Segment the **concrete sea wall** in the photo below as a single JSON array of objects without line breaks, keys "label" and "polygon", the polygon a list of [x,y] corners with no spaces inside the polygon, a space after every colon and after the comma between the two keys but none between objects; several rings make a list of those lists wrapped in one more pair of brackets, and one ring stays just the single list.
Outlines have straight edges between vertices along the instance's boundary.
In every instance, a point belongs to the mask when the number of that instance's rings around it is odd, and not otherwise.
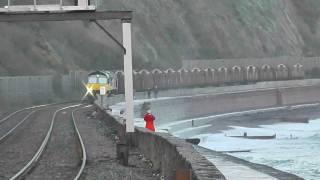
[{"label": "concrete sea wall", "polygon": [[[180,97],[155,101],[150,101],[152,110],[157,118],[156,122],[158,126],[161,126],[168,123],[177,122],[181,120],[196,119],[199,117],[204,117],[228,113],[260,109],[277,107],[320,102],[320,85],[316,84],[311,85],[306,84],[300,82],[301,86],[297,81],[297,86],[283,87],[274,87],[270,86],[265,89],[260,89],[260,86],[256,86],[248,85],[254,89],[239,88],[239,90],[234,89],[234,92],[218,92],[193,96]],[[205,118],[202,120],[197,120],[193,122],[195,126],[205,125],[206,121],[212,118]],[[191,127],[192,121],[185,121],[185,123],[191,124],[185,127]],[[138,112],[142,107],[138,106],[134,109]],[[178,123],[179,128],[183,123]],[[136,112],[136,118],[138,115]]]},{"label": "concrete sea wall", "polygon": [[[219,170],[210,162],[198,152],[196,150],[191,144],[182,139],[173,136],[167,133],[154,133],[147,130],[143,128],[136,128],[135,132],[133,136],[133,145],[137,146],[141,152],[144,156],[152,161],[153,165],[153,169],[156,171],[160,171],[162,176],[166,179],[171,180],[175,178],[177,171],[192,171],[192,180],[207,180],[209,179],[224,180],[225,178]],[[125,128],[120,119],[113,117],[106,113],[104,113],[104,118],[107,124],[115,129],[120,138],[124,138]]]}]

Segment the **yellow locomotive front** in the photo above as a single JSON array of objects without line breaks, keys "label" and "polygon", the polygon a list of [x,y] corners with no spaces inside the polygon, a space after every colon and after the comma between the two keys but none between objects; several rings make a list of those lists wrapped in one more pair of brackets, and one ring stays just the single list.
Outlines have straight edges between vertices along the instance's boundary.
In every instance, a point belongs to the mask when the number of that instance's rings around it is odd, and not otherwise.
[{"label": "yellow locomotive front", "polygon": [[94,71],[96,72],[89,73],[88,76],[88,81],[86,85],[86,87],[90,94],[92,94],[93,96],[97,96],[95,95],[100,94],[100,91],[103,87],[105,90],[107,95],[109,95],[113,93],[116,89],[116,82],[115,84],[116,79],[114,77],[111,72]]}]

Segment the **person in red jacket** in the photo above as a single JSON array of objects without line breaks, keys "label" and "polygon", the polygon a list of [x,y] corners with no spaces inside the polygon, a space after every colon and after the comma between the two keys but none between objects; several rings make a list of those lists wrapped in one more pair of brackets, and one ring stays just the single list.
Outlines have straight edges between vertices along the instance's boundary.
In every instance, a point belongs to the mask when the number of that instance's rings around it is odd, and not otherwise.
[{"label": "person in red jacket", "polygon": [[148,110],[144,117],[145,122],[146,120],[146,125],[145,129],[146,128],[154,132],[155,132],[154,122],[155,118],[153,114],[152,116],[151,110]]}]

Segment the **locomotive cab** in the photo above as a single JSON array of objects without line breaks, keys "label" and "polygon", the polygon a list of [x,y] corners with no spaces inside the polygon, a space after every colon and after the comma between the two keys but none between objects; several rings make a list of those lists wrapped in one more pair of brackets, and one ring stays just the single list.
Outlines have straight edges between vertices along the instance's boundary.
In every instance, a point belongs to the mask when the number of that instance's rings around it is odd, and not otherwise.
[{"label": "locomotive cab", "polygon": [[107,96],[113,94],[116,90],[117,89],[116,85],[116,81],[115,77],[111,72],[107,71],[106,72],[100,71],[95,71],[88,74],[88,79],[87,88],[93,96],[97,96],[95,95],[100,94],[100,90],[102,87],[105,88]]}]

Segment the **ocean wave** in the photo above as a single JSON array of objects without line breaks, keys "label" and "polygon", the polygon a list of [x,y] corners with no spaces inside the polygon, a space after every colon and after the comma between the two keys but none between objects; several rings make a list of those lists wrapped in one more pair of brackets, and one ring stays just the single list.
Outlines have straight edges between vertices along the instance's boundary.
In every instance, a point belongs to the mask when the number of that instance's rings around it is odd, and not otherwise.
[{"label": "ocean wave", "polygon": [[309,137],[308,138],[312,140],[319,140],[320,138],[320,133],[317,133]]}]

